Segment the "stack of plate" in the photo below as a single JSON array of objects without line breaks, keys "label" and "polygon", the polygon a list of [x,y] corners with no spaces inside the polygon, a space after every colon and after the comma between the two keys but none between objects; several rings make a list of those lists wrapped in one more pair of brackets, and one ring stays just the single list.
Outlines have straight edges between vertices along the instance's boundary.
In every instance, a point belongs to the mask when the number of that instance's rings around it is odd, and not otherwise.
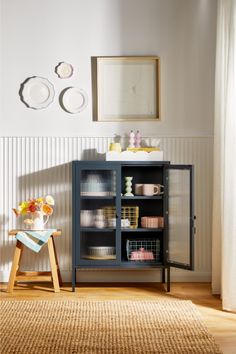
[{"label": "stack of plate", "polygon": [[91,247],[88,247],[88,257],[86,258],[93,259],[115,259],[115,247],[109,246],[95,246]]}]

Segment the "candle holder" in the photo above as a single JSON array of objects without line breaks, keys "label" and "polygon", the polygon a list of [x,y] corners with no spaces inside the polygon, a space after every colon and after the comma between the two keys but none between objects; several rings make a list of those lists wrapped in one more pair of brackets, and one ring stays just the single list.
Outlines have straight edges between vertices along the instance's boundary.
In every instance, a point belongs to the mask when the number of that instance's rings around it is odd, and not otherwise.
[{"label": "candle holder", "polygon": [[126,194],[125,192],[124,196],[134,196],[134,194],[132,192],[132,183],[133,177],[125,177],[125,190]]}]

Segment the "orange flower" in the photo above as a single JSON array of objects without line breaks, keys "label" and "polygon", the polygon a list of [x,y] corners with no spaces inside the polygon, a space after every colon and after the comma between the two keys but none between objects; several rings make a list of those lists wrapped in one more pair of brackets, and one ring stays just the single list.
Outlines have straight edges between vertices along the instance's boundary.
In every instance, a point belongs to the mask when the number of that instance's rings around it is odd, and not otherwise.
[{"label": "orange flower", "polygon": [[50,216],[50,214],[51,216],[53,212],[53,208],[50,206],[46,204],[43,204],[42,209],[42,210],[45,214]]}]

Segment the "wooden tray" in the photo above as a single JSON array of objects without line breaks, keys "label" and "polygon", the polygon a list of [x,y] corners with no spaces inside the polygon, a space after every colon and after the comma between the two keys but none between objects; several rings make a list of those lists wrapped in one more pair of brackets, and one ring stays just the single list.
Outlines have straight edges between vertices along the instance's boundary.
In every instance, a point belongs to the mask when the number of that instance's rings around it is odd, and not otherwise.
[{"label": "wooden tray", "polygon": [[87,255],[86,257],[83,257],[90,260],[114,260],[116,259],[116,255],[99,256],[97,256]]}]

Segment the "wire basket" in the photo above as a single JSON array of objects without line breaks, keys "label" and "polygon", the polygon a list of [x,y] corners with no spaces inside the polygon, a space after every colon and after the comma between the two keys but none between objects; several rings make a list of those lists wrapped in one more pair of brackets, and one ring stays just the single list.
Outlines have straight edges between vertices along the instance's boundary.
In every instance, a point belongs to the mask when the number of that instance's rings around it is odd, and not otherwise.
[{"label": "wire basket", "polygon": [[160,240],[158,239],[142,239],[136,240],[126,240],[126,244],[127,258],[129,261],[142,262],[156,262],[160,261]]},{"label": "wire basket", "polygon": [[[121,220],[128,220],[129,222],[129,226],[127,227],[125,222],[121,224],[125,225],[124,226],[124,228],[130,228],[134,229],[138,228],[139,208],[138,206],[122,206],[121,211]],[[109,207],[104,207],[103,210],[105,218],[109,225],[109,220],[114,220],[112,219],[116,218],[116,208],[112,206],[107,206]]]}]

